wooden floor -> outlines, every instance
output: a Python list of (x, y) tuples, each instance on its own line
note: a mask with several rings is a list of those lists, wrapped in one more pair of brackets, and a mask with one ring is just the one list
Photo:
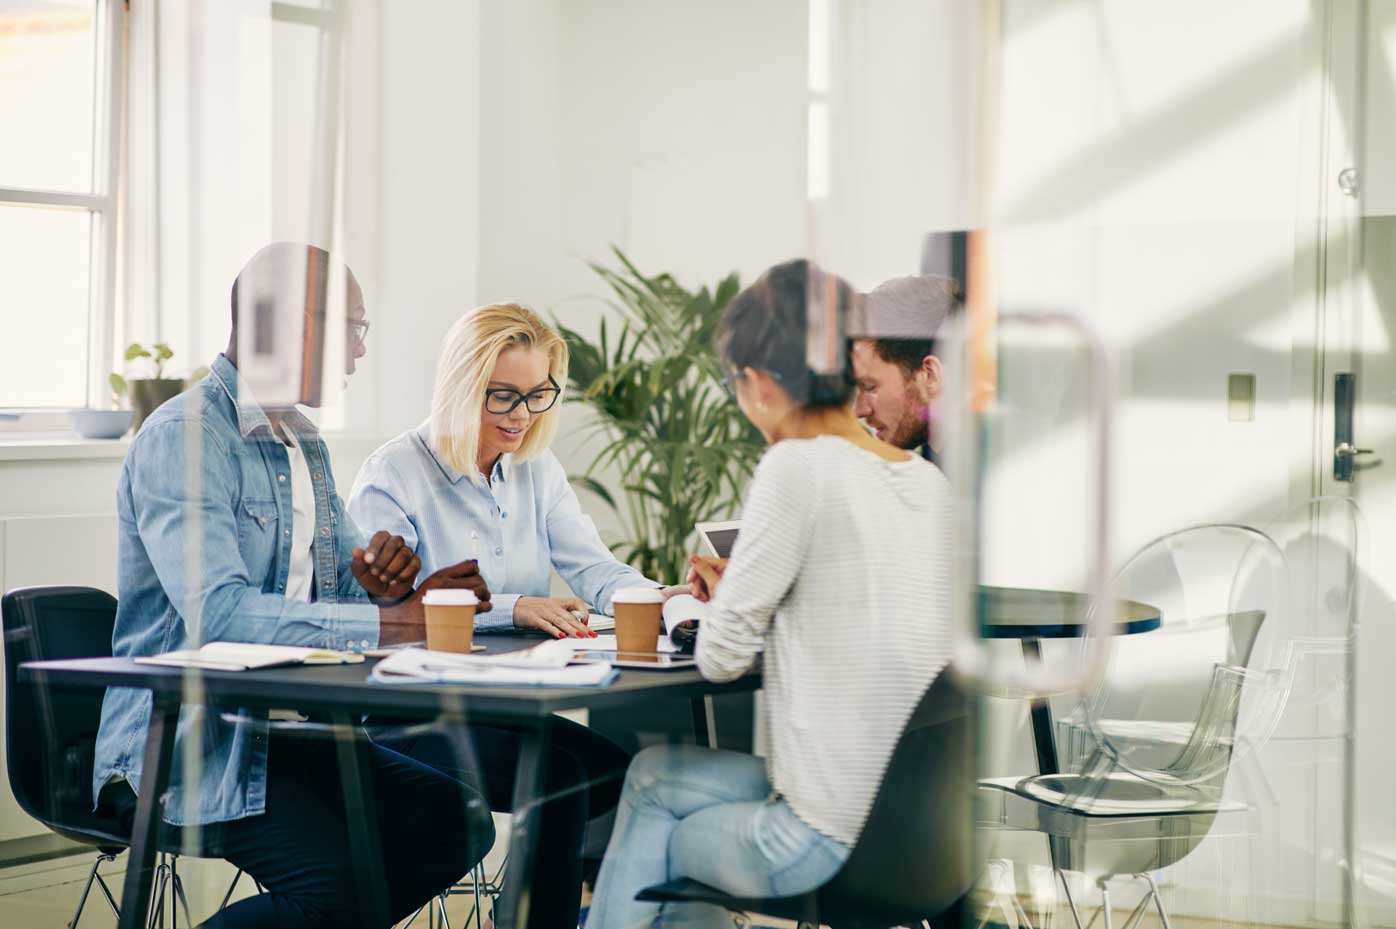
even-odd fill
[[(4, 929), (56, 929), (67, 925), (72, 916), (92, 859), (84, 856), (0, 871), (0, 926)], [(196, 921), (207, 917), (222, 899), (234, 872), (224, 862), (184, 860), (179, 865)], [(1219, 921), (1171, 915), (1172, 929), (1271, 929), (1249, 921)], [(95, 888), (78, 929), (113, 925), (113, 915)], [(1027, 907), (1036, 929), (1075, 929), (1069, 912), (1063, 904), (1052, 913), (1040, 914)], [(453, 896), (448, 899), (447, 914), (452, 929), (476, 926), (473, 919), (466, 923), (474, 900), (469, 896)], [(124, 857), (100, 868), (118, 899), (124, 868)], [(792, 923), (762, 918), (753, 919), (753, 926), (793, 927)], [(1156, 929), (1162, 924), (1152, 912), (1141, 924), (1144, 929)], [(1130, 912), (1122, 909), (1114, 912), (1113, 926), (1122, 927)], [(996, 911), (990, 926), (1015, 926)], [(429, 929), (427, 916), (421, 913), (413, 924), (413, 929)], [(235, 899), (252, 892), (251, 883), (244, 878)], [(493, 857), (486, 862), (492, 868), (498, 861)], [(441, 926), (439, 919), (432, 919), (430, 925)], [(1102, 927), (1102, 920), (1096, 919), (1095, 928)], [(187, 925), (181, 913), (179, 925)]]

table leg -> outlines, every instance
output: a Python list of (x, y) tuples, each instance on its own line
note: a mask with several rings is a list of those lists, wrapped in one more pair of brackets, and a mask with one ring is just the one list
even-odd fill
[[(1031, 700), (1031, 718), (1036, 755), (1040, 774), (1056, 774), (1060, 772), (1049, 698), (1042, 697)], [(1036, 639), (1022, 639), (1021, 644), (1025, 660), (1041, 662), (1040, 642)]]
[(712, 748), (717, 748), (713, 703), (711, 695), (702, 697), (696, 697), (691, 700), (691, 708), (695, 740), (696, 745)]
[(351, 857), (362, 911), (371, 914), (373, 925), (390, 926), (388, 903), (384, 893), (386, 882), (371, 768), (368, 756), (369, 744), (367, 737), (351, 717), (344, 714), (333, 714), (335, 740), (345, 804)]
[(497, 929), (523, 929), (527, 924), (531, 900), (533, 863), (541, 812), (538, 805), (544, 800), (546, 755), (550, 737), (550, 720), (545, 718), (521, 734), (516, 770), (510, 831), (510, 849), (503, 890), (495, 917)]
[(163, 806), (162, 798), (169, 784), (180, 705), (178, 701), (157, 697), (153, 701), (144, 754), (141, 780), (121, 901), (119, 929), (143, 929), (147, 922)]

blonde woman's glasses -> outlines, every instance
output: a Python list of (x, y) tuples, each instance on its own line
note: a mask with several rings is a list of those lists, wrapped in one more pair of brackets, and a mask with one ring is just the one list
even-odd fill
[(524, 404), (531, 414), (541, 414), (553, 406), (560, 395), (561, 388), (550, 374), (548, 381), (551, 386), (535, 390), (525, 394), (513, 389), (485, 389), (485, 408), (490, 414), (503, 415), (510, 413), (520, 404)]

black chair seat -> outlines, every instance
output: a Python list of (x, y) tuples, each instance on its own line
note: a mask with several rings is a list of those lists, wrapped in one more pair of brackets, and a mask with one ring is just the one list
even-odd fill
[(708, 885), (688, 879), (682, 879), (646, 888), (636, 895), (638, 900), (649, 902), (672, 903), (712, 903), (733, 911), (745, 911), (759, 912), (768, 916), (795, 921), (814, 921), (818, 911), (817, 897), (812, 892), (793, 897), (777, 898), (746, 898), (734, 897)]
[(927, 688), (907, 723), (890, 760), (863, 831), (840, 870), (821, 887), (798, 896), (755, 899), (737, 898), (695, 880), (677, 880), (647, 888), (637, 893), (637, 900), (665, 903), (704, 902), (739, 911), (846, 929), (881, 929), (943, 919), (946, 925), (955, 925), (979, 869), (973, 857), (974, 705), (946, 670)]
[[(130, 831), (113, 817), (93, 810), (91, 791), (94, 752), (104, 693), (98, 689), (66, 688), (18, 680), (21, 662), (110, 656), (117, 601), (104, 591), (79, 587), (40, 587), (12, 590), (0, 598), (0, 618), (4, 629), (5, 705), (8, 774), (13, 795), (22, 810), (58, 835), (113, 855), (127, 849)], [(198, 857), (218, 857), (215, 829), (186, 830), (164, 824), (157, 841), (161, 851), (186, 855), (191, 848)]]

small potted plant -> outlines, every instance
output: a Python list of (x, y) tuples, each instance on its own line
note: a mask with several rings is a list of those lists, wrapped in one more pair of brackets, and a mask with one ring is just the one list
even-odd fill
[(127, 379), (120, 374), (114, 373), (110, 376), (109, 383), (112, 388), (114, 400), (124, 395), (128, 397), (134, 413), (134, 428), (138, 431), (145, 418), (162, 404), (182, 392), (188, 383), (199, 379), (207, 373), (206, 367), (196, 370), (188, 379), (165, 377), (165, 365), (174, 355), (173, 350), (164, 342), (154, 344), (148, 348), (138, 343), (133, 343), (125, 350), (124, 359), (129, 363), (149, 358), (149, 365), (153, 367), (153, 377)]

